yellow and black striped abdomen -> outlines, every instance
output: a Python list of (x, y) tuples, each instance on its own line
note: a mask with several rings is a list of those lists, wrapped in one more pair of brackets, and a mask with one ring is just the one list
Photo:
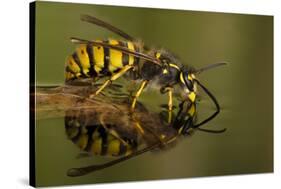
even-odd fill
[[(109, 76), (118, 71), (126, 65), (132, 65), (136, 63), (137, 59), (132, 56), (117, 50), (100, 46), (94, 46), (90, 44), (81, 44), (72, 55), (69, 56), (66, 61), (65, 72), (65, 80), (67, 81), (76, 79), (81, 78), (88, 78), (92, 77), (92, 78), (105, 76)], [(113, 45), (124, 47), (136, 52), (138, 48), (133, 42), (127, 41), (120, 41), (112, 39), (104, 40), (105, 41), (96, 40), (96, 42), (100, 42), (107, 43)]]
[(69, 139), (75, 144), (82, 150), (90, 153), (95, 155), (110, 156), (117, 156), (126, 155), (130, 154), (137, 149), (137, 142), (132, 140), (118, 138), (117, 136), (112, 134), (100, 125), (80, 126), (80, 123), (77, 121), (68, 117), (65, 121), (66, 133)]

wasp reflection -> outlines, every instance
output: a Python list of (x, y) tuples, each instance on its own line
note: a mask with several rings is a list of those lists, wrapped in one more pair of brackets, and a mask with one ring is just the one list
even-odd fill
[(92, 165), (78, 168), (72, 168), (67, 171), (67, 176), (80, 176), (118, 164), (149, 151), (163, 150), (173, 147), (180, 137), (192, 134), (196, 130), (213, 133), (222, 133), (226, 129), (218, 130), (209, 130), (201, 127), (217, 115), (213, 114), (205, 120), (198, 122), (197, 117), (196, 104), (188, 101), (184, 101), (179, 104), (175, 115), (170, 115), (171, 111), (165, 105), (160, 113), (155, 113), (151, 112), (141, 103), (137, 102), (133, 112), (128, 101), (130, 94), (122, 93), (122, 86), (112, 85), (100, 95), (90, 99), (86, 97), (93, 92), (97, 88), (97, 84), (92, 86), (62, 86), (40, 87), (36, 88), (36, 115), (37, 119), (42, 119), (58, 117), (64, 117), (66, 133), (67, 137), (84, 152), (89, 156), (93, 155), (114, 157), (114, 160), (105, 163)]
[[(168, 122), (167, 118), (168, 110), (164, 110), (159, 114), (149, 112), (142, 104), (138, 103), (134, 112), (130, 112), (130, 109), (126, 103), (122, 104), (119, 100), (118, 106), (109, 109), (106, 107), (100, 106), (94, 109), (88, 109), (72, 110), (66, 111), (65, 120), (65, 127), (68, 138), (82, 150), (90, 155), (111, 156), (117, 157), (115, 160), (101, 164), (78, 168), (73, 168), (67, 171), (67, 176), (80, 176), (112, 166), (149, 151), (158, 150), (162, 150), (167, 148), (173, 146), (179, 137), (185, 135), (189, 135), (196, 130), (215, 133), (220, 133), (226, 130), (210, 130), (199, 128), (204, 124), (196, 124), (196, 105), (193, 103), (182, 102), (179, 106), (179, 110), (172, 120)], [(115, 101), (110, 104), (114, 105)]]

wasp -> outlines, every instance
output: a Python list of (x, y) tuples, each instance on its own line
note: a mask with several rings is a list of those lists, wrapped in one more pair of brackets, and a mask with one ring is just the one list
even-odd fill
[(150, 48), (135, 38), (118, 28), (110, 24), (95, 17), (87, 15), (81, 15), (81, 20), (90, 23), (94, 24), (117, 34), (125, 40), (108, 39), (106, 40), (88, 40), (72, 37), (71, 41), (79, 45), (74, 53), (67, 58), (65, 66), (65, 80), (66, 84), (72, 84), (79, 80), (88, 79), (98, 80), (102, 78), (108, 78), (90, 97), (96, 96), (114, 81), (123, 76), (127, 77), (130, 80), (136, 80), (141, 82), (134, 95), (132, 95), (131, 110), (134, 110), (137, 100), (143, 91), (148, 85), (155, 86), (162, 94), (166, 93), (168, 96), (168, 110), (171, 112), (173, 108), (173, 96), (179, 97), (181, 100), (195, 102), (197, 98), (198, 86), (201, 87), (214, 103), (217, 109), (210, 118), (211, 119), (219, 113), (220, 109), (218, 102), (212, 93), (197, 79), (196, 75), (204, 71), (219, 66), (227, 64), (222, 62), (209, 65), (200, 69), (185, 66), (175, 55), (167, 50)]
[[(67, 175), (72, 177), (81, 176), (96, 171), (107, 168), (135, 157), (149, 151), (156, 151), (168, 149), (176, 144), (177, 140), (175, 140), (181, 136), (192, 135), (196, 129), (197, 130), (214, 133), (221, 133), (225, 131), (225, 129), (219, 130), (211, 130), (200, 128), (203, 124), (209, 122), (205, 120), (197, 124), (196, 114), (196, 104), (187, 103), (184, 101), (179, 104), (179, 111), (171, 123), (162, 118), (168, 112), (164, 111), (159, 114), (150, 112), (139, 103), (136, 106), (137, 112), (133, 114), (128, 114), (129, 110), (109, 109), (101, 107), (93, 109), (73, 110), (66, 111), (65, 120), (65, 127), (68, 138), (84, 152), (88, 155), (93, 155), (113, 157), (118, 158), (101, 164), (97, 164), (78, 168), (72, 168), (68, 170)], [(111, 103), (117, 103), (115, 101)]]

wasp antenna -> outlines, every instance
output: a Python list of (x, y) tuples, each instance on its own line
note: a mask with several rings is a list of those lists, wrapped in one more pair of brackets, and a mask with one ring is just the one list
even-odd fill
[(87, 41), (74, 37), (71, 37), (70, 40), (72, 43), (87, 43)]
[(226, 128), (219, 130), (212, 130), (200, 128), (196, 128), (200, 131), (211, 133), (218, 134), (222, 133), (226, 131)]
[(229, 64), (226, 62), (218, 62), (220, 63), (216, 63), (208, 65), (195, 71), (196, 74), (197, 72), (197, 74), (207, 70), (215, 68), (221, 66)]
[(148, 151), (150, 151), (160, 146), (161, 144), (161, 142), (157, 142), (157, 143), (137, 151), (129, 155), (121, 157), (121, 158), (110, 161), (103, 164), (93, 165), (85, 167), (77, 168), (72, 168), (68, 170), (67, 175), (72, 177), (76, 177), (85, 175), (89, 173), (109, 167), (110, 167), (117, 164), (142, 154)]
[(210, 116), (201, 122), (195, 125), (194, 124), (194, 128), (197, 128), (202, 125), (208, 122), (218, 115), (220, 111), (220, 107), (218, 102), (212, 93), (203, 85), (196, 79), (195, 80), (195, 81), (204, 91), (211, 99), (215, 105), (217, 110)]

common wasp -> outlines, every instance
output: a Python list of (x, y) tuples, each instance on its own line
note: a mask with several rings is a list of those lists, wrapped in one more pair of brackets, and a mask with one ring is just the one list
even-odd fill
[(106, 29), (122, 37), (124, 40), (109, 39), (105, 40), (88, 40), (72, 37), (71, 41), (79, 45), (74, 53), (67, 58), (65, 66), (65, 80), (66, 84), (72, 85), (80, 81), (90, 79), (94, 82), (102, 78), (108, 78), (90, 97), (96, 96), (114, 81), (123, 76), (131, 80), (135, 80), (140, 82), (139, 87), (132, 96), (131, 105), (131, 110), (134, 110), (137, 100), (147, 85), (155, 86), (163, 94), (168, 94), (168, 110), (171, 112), (173, 108), (173, 96), (180, 98), (180, 101), (190, 101), (195, 104), (198, 92), (197, 89), (199, 85), (214, 103), (216, 107), (216, 111), (208, 119), (214, 118), (219, 113), (220, 109), (218, 102), (214, 96), (196, 77), (199, 73), (212, 68), (227, 64), (223, 62), (212, 64), (200, 69), (195, 69), (189, 66), (185, 66), (175, 55), (167, 50), (150, 48), (135, 38), (118, 28), (93, 16), (86, 15), (82, 15), (80, 20), (91, 23)]

